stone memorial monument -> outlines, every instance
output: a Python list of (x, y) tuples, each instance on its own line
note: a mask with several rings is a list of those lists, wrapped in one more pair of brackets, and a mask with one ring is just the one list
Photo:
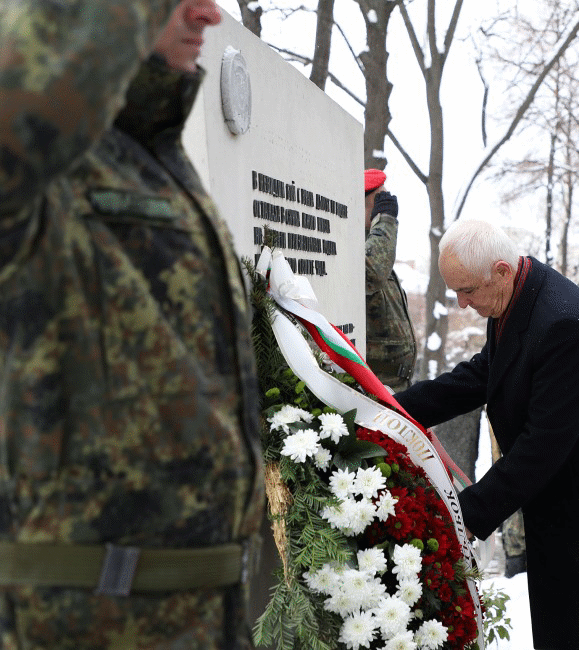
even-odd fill
[[(350, 337), (361, 354), (365, 356), (365, 302), (363, 156), (363, 127), (291, 65), (224, 11), (222, 23), (207, 33), (200, 63), (208, 72), (183, 135), (184, 146), (232, 232), (237, 254), (255, 260), (261, 250), (265, 225), (278, 233), (278, 244), (295, 273), (308, 277), (318, 299), (318, 311)], [(261, 563), (253, 582), (250, 616), (254, 622), (268, 604), (273, 569), (279, 562), (268, 521), (264, 521)]]
[(363, 126), (264, 43), (224, 11), (222, 23), (207, 33), (200, 64), (208, 71), (190, 120), (186, 124), (183, 142), (203, 181), (230, 227), (238, 254), (254, 259), (259, 252), (265, 225), (278, 233), (278, 244), (296, 274), (307, 276), (318, 298), (318, 311), (351, 338), (361, 354), (365, 355), (365, 302), (364, 279)]

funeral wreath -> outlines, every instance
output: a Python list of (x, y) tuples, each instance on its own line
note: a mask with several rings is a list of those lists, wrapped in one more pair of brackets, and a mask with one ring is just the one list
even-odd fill
[[(467, 566), (448, 508), (422, 468), (413, 462), (407, 448), (381, 431), (357, 425), (355, 409), (340, 413), (320, 400), (292, 370), (279, 347), (270, 322), (277, 307), (268, 293), (268, 283), (247, 260), (243, 261), (252, 283), (253, 333), (263, 407), (262, 441), (266, 466), (266, 486), (273, 533), (282, 564), (270, 603), (255, 628), (256, 645), (276, 646), (280, 650), (452, 650), (482, 650), (478, 593), (467, 585), (479, 576), (476, 568)], [(356, 390), (363, 390), (349, 374), (328, 369), (336, 379)], [(320, 365), (325, 365), (324, 353), (315, 350)]]

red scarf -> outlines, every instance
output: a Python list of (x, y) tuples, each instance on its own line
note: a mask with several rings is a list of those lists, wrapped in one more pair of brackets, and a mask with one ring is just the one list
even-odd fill
[(507, 320), (521, 292), (527, 277), (532, 267), (532, 263), (530, 257), (520, 257), (519, 260), (518, 269), (514, 281), (513, 293), (507, 308), (499, 318), (495, 322), (496, 341), (498, 342), (503, 331)]

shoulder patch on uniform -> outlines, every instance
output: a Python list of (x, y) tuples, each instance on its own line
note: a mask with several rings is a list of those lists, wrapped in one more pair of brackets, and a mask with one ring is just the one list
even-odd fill
[(87, 197), (94, 210), (104, 215), (117, 216), (140, 216), (147, 218), (170, 220), (177, 219), (180, 215), (176, 214), (170, 203), (169, 199), (126, 191), (104, 189), (102, 190), (89, 190)]

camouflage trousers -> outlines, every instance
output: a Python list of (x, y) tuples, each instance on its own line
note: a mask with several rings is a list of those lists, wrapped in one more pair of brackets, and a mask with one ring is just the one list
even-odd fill
[[(518, 510), (501, 525), (502, 539), (503, 548), (507, 557), (516, 557), (524, 554), (526, 550), (525, 541), (525, 535), (522, 511)], [(492, 460), (494, 464), (501, 456), (501, 453), (489, 421), (489, 431), (491, 440)]]
[(381, 382), (391, 389), (394, 393), (403, 391), (410, 387), (410, 380), (398, 377), (388, 376), (383, 377), (385, 378), (380, 377)]
[(524, 554), (526, 549), (525, 542), (525, 535), (522, 511), (519, 510), (502, 524), (502, 541), (505, 554), (509, 557), (514, 557)]
[(383, 384), (392, 389), (393, 393), (405, 390), (410, 386), (410, 381), (414, 368), (414, 355), (409, 354), (399, 357), (392, 361), (368, 357), (367, 362), (369, 366)]
[(241, 590), (238, 586), (224, 588), (196, 589), (191, 591), (117, 597), (98, 596), (81, 589), (20, 588), (8, 589), (0, 598), (0, 650), (252, 650), (251, 633), (248, 623), (238, 614), (244, 609), (240, 606)]

